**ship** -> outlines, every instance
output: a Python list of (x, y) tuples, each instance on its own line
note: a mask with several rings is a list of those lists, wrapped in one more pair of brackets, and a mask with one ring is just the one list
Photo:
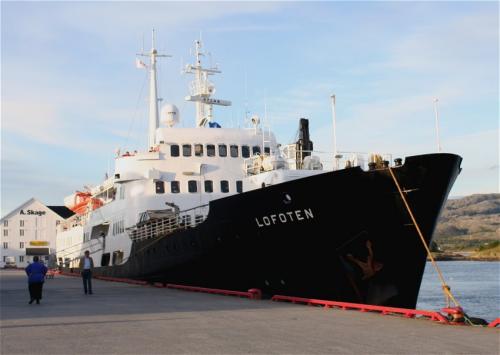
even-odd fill
[(424, 154), (392, 159), (392, 155), (338, 152), (322, 156), (315, 152), (309, 132), (309, 120), (298, 117), (298, 139), (288, 144), (279, 144), (270, 128), (256, 115), (251, 116), (245, 128), (223, 128), (215, 119), (214, 106), (227, 107), (232, 102), (214, 97), (215, 87), (209, 77), (221, 72), (217, 66), (204, 67), (202, 61), (205, 54), (201, 40), (195, 40), (194, 64), (185, 65), (184, 72), (195, 76), (186, 100), (196, 105), (195, 127), (179, 127), (180, 113), (174, 104), (164, 104), (160, 110), (157, 83), (157, 60), (164, 56), (156, 50), (153, 32), (152, 50), (138, 53), (148, 59), (146, 64), (141, 59), (138, 64), (149, 71), (149, 113), (148, 146), (142, 151), (117, 151), (113, 173), (97, 186), (87, 187), (65, 198), (65, 203), (75, 214), (57, 227), (57, 260), (61, 268), (78, 271), (79, 260), (87, 249), (95, 262), (94, 275), (233, 290), (259, 289), (265, 297), (282, 295), (410, 308), (415, 308), (426, 261), (427, 253), (402, 198), (403, 194), (429, 246), (438, 218), (452, 186), (461, 170), (461, 156), (447, 153)]

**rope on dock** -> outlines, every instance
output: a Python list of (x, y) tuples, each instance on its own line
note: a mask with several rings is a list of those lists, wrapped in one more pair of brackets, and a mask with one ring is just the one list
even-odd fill
[(433, 266), (437, 272), (441, 283), (442, 289), (444, 293), (446, 298), (447, 305), (449, 308), (449, 300), (452, 300), (456, 307), (461, 307), (459, 303), (455, 298), (451, 292), (450, 287), (446, 283), (443, 276), (441, 271), (434, 258), (427, 244), (418, 224), (410, 207), (404, 194), (394, 173), (393, 168), (389, 167), (388, 169), (402, 199), (415, 227), (424, 247)]

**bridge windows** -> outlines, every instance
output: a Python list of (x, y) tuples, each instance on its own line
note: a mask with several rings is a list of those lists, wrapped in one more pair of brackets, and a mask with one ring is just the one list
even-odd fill
[(226, 180), (221, 180), (220, 184), (221, 188), (221, 192), (226, 193), (230, 192), (229, 191), (229, 182)]
[(179, 181), (171, 181), (171, 193), (179, 193), (180, 191), (180, 186)]
[(261, 153), (261, 149), (260, 146), (253, 146), (252, 149), (252, 154), (255, 155), (259, 154)]
[(219, 153), (219, 157), (226, 157), (227, 155), (227, 146), (224, 144), (219, 144), (218, 147)]
[(188, 191), (191, 193), (196, 193), (197, 191), (197, 181), (193, 180), (189, 180), (188, 183)]
[(244, 158), (249, 158), (250, 156), (250, 150), (249, 146), (245, 145), (243, 145), (241, 146), (242, 156)]
[(186, 157), (190, 157), (192, 154), (192, 146), (189, 144), (185, 144), (182, 146), (183, 152), (183, 156)]
[(239, 149), (238, 145), (230, 145), (230, 153), (231, 157), (236, 158), (239, 156)]
[(194, 153), (195, 151), (195, 156), (203, 156), (203, 145), (201, 144), (195, 144)]
[(216, 155), (215, 152), (215, 145), (212, 144), (208, 144), (207, 147), (207, 156), (210, 157), (214, 157)]
[(178, 157), (180, 152), (179, 149), (179, 145), (175, 144), (170, 146), (170, 156), (173, 157)]
[(165, 189), (164, 182), (162, 181), (155, 181), (155, 189), (157, 194), (161, 194), (165, 193)]
[(213, 181), (211, 180), (205, 180), (204, 183), (205, 192), (208, 193), (212, 193), (213, 191)]
[(241, 180), (237, 180), (239, 181), (236, 181), (236, 190), (238, 193), (242, 193), (243, 191), (243, 184)]

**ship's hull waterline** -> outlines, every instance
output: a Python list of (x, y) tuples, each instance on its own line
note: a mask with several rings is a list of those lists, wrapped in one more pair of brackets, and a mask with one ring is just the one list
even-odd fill
[[(167, 236), (135, 242), (130, 256), (123, 265), (97, 267), (94, 274), (234, 290), (261, 289), (265, 295), (281, 294), (313, 298), (387, 305), (410, 308), (415, 307), (426, 260), (426, 252), (419, 238), (388, 169), (365, 171), (357, 167), (308, 177), (212, 201), (207, 219), (196, 227), (177, 231)], [(441, 209), (460, 170), (461, 157), (451, 154), (430, 154), (406, 158), (405, 164), (393, 169), (425, 237), (430, 242)]]

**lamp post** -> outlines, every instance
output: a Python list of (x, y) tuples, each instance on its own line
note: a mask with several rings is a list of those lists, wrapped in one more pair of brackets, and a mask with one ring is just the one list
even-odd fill
[(438, 153), (440, 153), (442, 151), (440, 142), (439, 127), (439, 121), (438, 102), (438, 98), (434, 98), (433, 103), (434, 101), (435, 120), (436, 133), (437, 147)]

